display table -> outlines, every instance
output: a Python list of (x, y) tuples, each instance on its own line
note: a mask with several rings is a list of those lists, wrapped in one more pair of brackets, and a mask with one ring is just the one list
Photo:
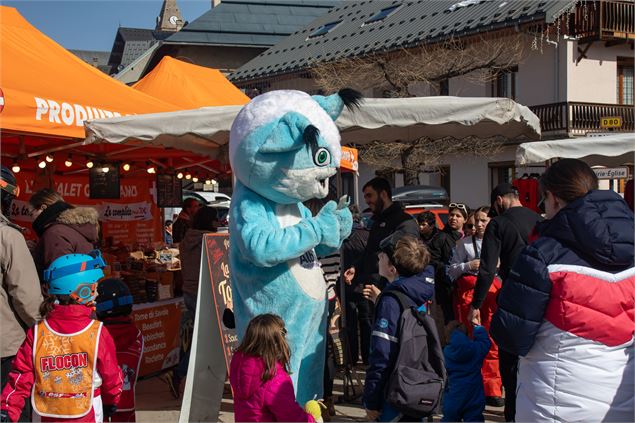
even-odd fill
[(142, 333), (144, 338), (144, 348), (139, 373), (139, 377), (145, 376), (159, 372), (164, 369), (177, 365), (179, 361), (180, 338), (179, 332), (183, 303), (183, 297), (149, 303), (135, 304), (132, 312), (133, 321)]

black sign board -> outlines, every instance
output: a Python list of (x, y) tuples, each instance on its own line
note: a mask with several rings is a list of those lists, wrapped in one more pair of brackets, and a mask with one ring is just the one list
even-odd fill
[(96, 166), (89, 169), (89, 198), (94, 199), (120, 199), (120, 175), (118, 166), (109, 166), (109, 171), (104, 173), (102, 169), (106, 166)]
[(181, 180), (174, 175), (170, 174), (157, 174), (157, 207), (180, 207), (182, 204), (182, 187)]

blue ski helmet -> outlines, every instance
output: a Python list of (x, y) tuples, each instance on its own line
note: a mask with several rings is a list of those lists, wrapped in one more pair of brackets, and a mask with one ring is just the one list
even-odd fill
[(49, 288), (48, 293), (56, 295), (71, 295), (82, 303), (92, 302), (95, 296), (94, 287), (98, 280), (104, 277), (103, 269), (106, 265), (99, 250), (95, 250), (87, 254), (70, 254), (62, 256), (53, 261), (47, 270), (44, 271), (44, 281), (49, 284)]

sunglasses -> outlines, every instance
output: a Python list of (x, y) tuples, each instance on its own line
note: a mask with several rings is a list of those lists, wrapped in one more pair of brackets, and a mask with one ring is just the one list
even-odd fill
[(450, 209), (456, 208), (464, 211), (468, 214), (468, 210), (466, 205), (462, 203), (450, 203), (449, 206)]

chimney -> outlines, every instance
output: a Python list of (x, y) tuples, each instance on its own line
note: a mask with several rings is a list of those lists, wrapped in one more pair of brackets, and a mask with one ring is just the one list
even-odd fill
[(222, 0), (211, 0), (211, 7), (214, 8), (220, 5), (221, 1)]

